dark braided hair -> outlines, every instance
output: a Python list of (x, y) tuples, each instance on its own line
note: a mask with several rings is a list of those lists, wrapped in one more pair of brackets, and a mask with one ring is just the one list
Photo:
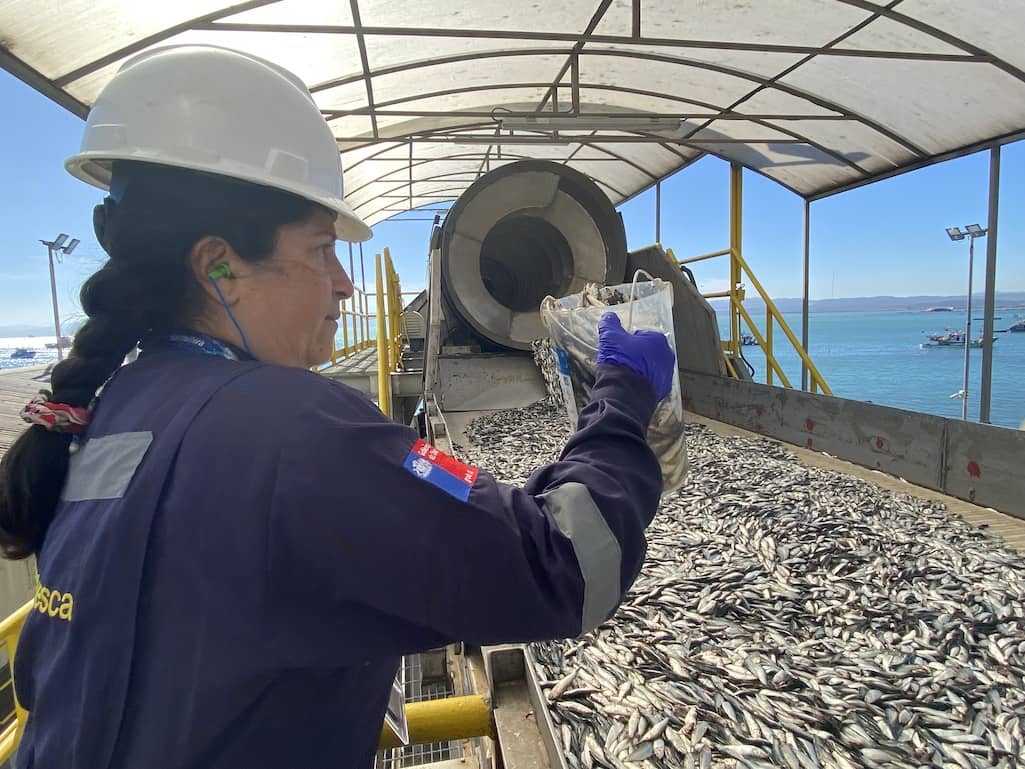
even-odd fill
[[(318, 208), (315, 204), (285, 192), (224, 177), (134, 161), (119, 161), (114, 164), (110, 195), (94, 210), (94, 226), (99, 242), (111, 258), (84, 283), (79, 299), (88, 319), (76, 335), (69, 357), (54, 368), (51, 379), (52, 401), (86, 408), (105, 381), (113, 374), (140, 340), (190, 328), (202, 307), (202, 293), (193, 276), (189, 259), (193, 245), (206, 236), (220, 236), (244, 259), (255, 262), (268, 259), (274, 250), (277, 230), (282, 225), (304, 221)], [(5, 558), (21, 559), (39, 552), (57, 507), (68, 469), (71, 436), (35, 425), (26, 429), (0, 461), (0, 550)]]

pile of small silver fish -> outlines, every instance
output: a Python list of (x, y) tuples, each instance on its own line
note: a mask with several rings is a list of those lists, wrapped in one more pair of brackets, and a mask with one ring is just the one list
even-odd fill
[[(778, 767), (810, 769), (869, 767), (1016, 768), (1025, 758), (1025, 557), (933, 502), (886, 490), (851, 476), (802, 465), (780, 444), (763, 438), (722, 437), (699, 425), (687, 425), (691, 476), (681, 490), (666, 496), (648, 533), (648, 553), (643, 571), (614, 617), (582, 638), (533, 645), (531, 649), (565, 761), (571, 769), (659, 767)], [(556, 458), (568, 436), (564, 410), (542, 403), (475, 420), (462, 455), (508, 482), (521, 483), (538, 465)]]

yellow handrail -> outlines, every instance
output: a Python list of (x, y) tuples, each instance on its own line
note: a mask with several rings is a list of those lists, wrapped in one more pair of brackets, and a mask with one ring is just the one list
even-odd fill
[[(467, 696), (447, 698), (406, 705), (406, 712), (410, 743), (444, 742), (481, 736), (492, 736), (490, 698), (477, 694)], [(16, 649), (24, 623), (35, 602), (31, 600), (0, 623), (0, 650), (6, 650), (10, 676), (0, 684), (0, 691), (13, 686), (13, 668)], [(0, 734), (0, 764), (7, 762), (18, 747), (28, 714), (17, 702), (16, 697), (14, 713), (0, 714), (5, 720), (13, 715), (14, 719)], [(379, 740), (379, 749), (396, 748), (397, 742), (389, 727), (383, 727)]]
[(377, 327), (376, 342), (378, 358), (378, 403), (383, 413), (390, 418), (392, 414), (391, 403), (389, 351), (387, 328), (386, 301), (386, 287), (381, 254), (375, 254), (376, 283)]
[(369, 302), (367, 293), (360, 288), (354, 286), (354, 292), (352, 298), (341, 303), (340, 329), (342, 333), (342, 346), (335, 349), (332, 354), (330, 365), (335, 365), (340, 361), (356, 353), (371, 347), (376, 343), (370, 336), (371, 320), (375, 318), (375, 314), (369, 311)]
[[(832, 395), (831, 390), (775, 304), (742, 256), (742, 167), (732, 164), (730, 178), (730, 247), (678, 261), (671, 248), (666, 252), (679, 266), (725, 256), (730, 258), (729, 290), (703, 293), (704, 298), (729, 298), (729, 338), (721, 343), (727, 370), (736, 378), (735, 360), (741, 356), (740, 322), (743, 320), (762, 349), (766, 359), (766, 383), (772, 385), (776, 376), (784, 387), (793, 387), (774, 354), (774, 325), (781, 329), (808, 371), (811, 392), (818, 390), (827, 395)], [(764, 336), (744, 306), (745, 292), (743, 280), (745, 275), (766, 306), (766, 325)]]
[[(0, 683), (0, 691), (14, 687), (13, 674), (14, 661), (19, 637), (26, 618), (34, 605), (34, 600), (28, 602), (0, 623), (0, 650), (6, 651), (10, 676)], [(0, 764), (6, 762), (13, 754), (19, 742), (28, 713), (20, 706), (15, 695), (14, 699), (15, 709), (13, 714), (15, 718), (0, 734)], [(1, 714), (5, 720), (10, 717), (10, 713)]]

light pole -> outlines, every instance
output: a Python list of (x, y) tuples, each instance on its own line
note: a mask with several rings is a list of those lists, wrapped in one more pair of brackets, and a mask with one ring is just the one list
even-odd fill
[(62, 256), (71, 254), (79, 243), (79, 239), (73, 239), (64, 246), (69, 236), (61, 232), (53, 241), (39, 241), (46, 246), (48, 251), (49, 268), (56, 340), (56, 347), (59, 361), (63, 361), (63, 350), (61, 342), (61, 334), (54, 268), (54, 255), (56, 254), (58, 262), (62, 261)]
[[(968, 396), (971, 332), (972, 306), (972, 288), (974, 249), (974, 240), (978, 237), (984, 237), (988, 231), (977, 224), (966, 225), (966, 232), (962, 232), (958, 227), (950, 227), (945, 230), (952, 241), (959, 241), (969, 237), (969, 258), (966, 327), (964, 333), (964, 348), (963, 387), (960, 395), (963, 399), (962, 408), (962, 419), (966, 421), (968, 417)], [(990, 344), (990, 340), (983, 338), (982, 345)]]

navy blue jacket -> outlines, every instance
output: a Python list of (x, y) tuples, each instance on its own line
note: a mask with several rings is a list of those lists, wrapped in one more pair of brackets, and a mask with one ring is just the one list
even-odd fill
[(399, 657), (459, 640), (479, 644), (576, 636), (607, 619), (639, 572), (645, 549), (643, 531), (655, 512), (661, 487), (660, 467), (643, 438), (655, 404), (651, 387), (627, 368), (601, 366), (592, 401), (559, 461), (536, 471), (522, 489), (499, 483), (482, 469), (469, 487), (438, 459), (414, 454), (415, 432), (387, 420), (364, 395), (309, 372), (177, 350), (152, 353), (121, 369), (103, 393), (84, 445), (74, 455), (62, 499), (39, 557), (39, 585), (16, 658), (16, 693), (30, 714), (16, 765), (21, 769), (243, 769), (288, 765), (308, 769), (370, 766)]

